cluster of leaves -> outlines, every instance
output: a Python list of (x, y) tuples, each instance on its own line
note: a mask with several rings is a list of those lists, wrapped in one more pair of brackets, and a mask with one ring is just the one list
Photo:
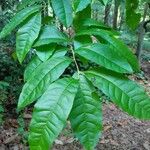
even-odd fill
[[(126, 14), (126, 19), (127, 23), (129, 26), (130, 27), (133, 29), (136, 29), (139, 23), (141, 18), (141, 14), (136, 12), (138, 7), (139, 1), (140, 0), (126, 0), (126, 11), (127, 9)], [(133, 20), (134, 17), (134, 22)]]
[[(30, 1), (26, 1), (27, 3), (12, 19), (3, 29), (0, 34), (0, 38), (3, 38), (7, 35), (14, 29), (19, 26), (16, 39), (16, 52), (19, 62), (22, 63), (31, 48), (35, 49), (36, 55), (30, 62), (25, 71), (24, 78), (25, 84), (20, 95), (18, 106), (19, 110), (36, 101), (30, 127), (29, 139), (30, 149), (33, 150), (48, 150), (52, 145), (54, 141), (60, 133), (69, 118), (73, 131), (75, 135), (87, 150), (92, 150), (96, 145), (102, 132), (102, 102), (97, 92), (97, 89), (102, 91), (106, 95), (111, 98), (113, 102), (130, 115), (142, 119), (150, 119), (150, 99), (142, 87), (127, 78), (126, 74), (131, 74), (139, 71), (138, 61), (129, 48), (121, 41), (117, 38), (118, 34), (108, 27), (103, 24), (91, 19), (91, 0), (72, 0), (51, 0), (50, 3), (55, 15), (64, 26), (67, 32), (63, 33), (53, 23), (46, 25), (42, 22), (45, 16), (42, 16), (43, 9), (48, 7), (39, 4), (41, 3), (35, 0), (31, 4)], [(96, 67), (85, 71), (80, 71), (80, 67), (76, 58), (80, 59), (83, 58), (89, 62), (93, 62)], [(73, 62), (75, 64), (77, 71), (73, 76), (67, 74), (68, 77), (61, 76), (64, 72)], [(69, 55), (71, 52), (72, 56)], [(70, 35), (70, 30), (72, 31)]]
[(5, 26), (5, 22), (6, 24), (10, 18), (13, 17), (14, 12), (12, 11), (14, 10), (17, 3), (17, 1), (15, 0), (0, 0), (1, 9), (0, 10), (0, 26), (1, 28), (4, 24)]
[[(14, 16), (14, 12), (16, 11), (16, 7), (18, 2), (18, 0), (0, 0), (0, 7), (1, 5), (0, 12), (0, 29), (2, 29), (2, 27), (8, 23), (10, 19)], [(10, 34), (12, 35), (10, 36), (6, 39), (4, 40), (9, 43), (13, 43), (14, 45), (15, 38), (14, 40), (15, 35), (14, 34)]]

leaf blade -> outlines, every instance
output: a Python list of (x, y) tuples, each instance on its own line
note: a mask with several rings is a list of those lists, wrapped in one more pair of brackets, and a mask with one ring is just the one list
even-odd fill
[(72, 107), (74, 98), (77, 91), (78, 85), (78, 81), (72, 78), (64, 78), (55, 82), (49, 86), (47, 90), (44, 94), (39, 100), (35, 106), (33, 117), (30, 127), (30, 135), (29, 137), (30, 149), (33, 150), (37, 149), (48, 150), (56, 138), (63, 128), (65, 124)]
[(42, 62), (36, 55), (30, 62), (27, 66), (24, 73), (24, 81), (28, 81), (31, 77), (31, 75), (37, 68), (41, 63), (42, 65)]
[(81, 75), (80, 77), (79, 84), (79, 88), (76, 97), (74, 101), (74, 104), (70, 115), (70, 119), (73, 130), (76, 136), (84, 146), (87, 150), (89, 150), (94, 149), (99, 139), (101, 133), (100, 133), (102, 129), (102, 105), (97, 94), (95, 89), (92, 84), (88, 79)]
[(144, 90), (144, 89), (134, 82), (130, 80), (126, 77), (116, 73), (100, 68), (100, 69), (93, 70), (89, 71), (86, 72), (86, 76), (91, 80), (93, 78), (95, 82), (93, 82), (95, 85), (97, 87), (105, 94), (111, 98), (113, 102), (119, 106), (122, 109), (129, 114), (140, 119), (144, 119), (145, 120), (150, 119), (150, 99), (149, 97)]
[(137, 59), (135, 55), (133, 54), (131, 49), (130, 49), (120, 40), (114, 37), (113, 38), (113, 33), (109, 31), (107, 31), (100, 29), (90, 29), (86, 30), (83, 30), (77, 33), (77, 35), (94, 35), (98, 36), (106, 41), (114, 47), (115, 47), (114, 51), (116, 48), (116, 52), (123, 56), (130, 64), (131, 65), (133, 70), (137, 72), (140, 70), (139, 64)]
[(131, 68), (129, 63), (122, 57), (115, 52), (113, 47), (110, 46), (105, 44), (101, 44), (95, 43), (96, 44), (92, 44), (82, 47), (81, 47), (75, 51), (77, 53), (83, 57), (92, 61), (99, 65), (101, 65), (106, 68), (112, 70), (113, 70), (120, 73), (131, 73), (133, 72), (132, 68)]
[(71, 1), (69, 0), (51, 0), (52, 6), (56, 15), (63, 24), (67, 27), (68, 27), (72, 24), (73, 20), (73, 15), (72, 17), (73, 12), (72, 10)]
[(2, 30), (0, 33), (0, 39), (1, 39), (8, 35), (13, 30), (21, 23), (28, 17), (32, 14), (38, 11), (39, 11), (40, 7), (41, 6), (32, 6), (27, 8), (26, 8), (17, 13), (11, 20)]
[(60, 76), (69, 65), (71, 62), (71, 60), (69, 58), (65, 57), (60, 57), (58, 58), (52, 58), (46, 61), (39, 66), (30, 79), (24, 86), (20, 95), (18, 104), (18, 108), (21, 109), (35, 101), (35, 100), (41, 96), (46, 89), (49, 84), (50, 84), (59, 78)]
[[(29, 81), (36, 72), (36, 71), (40, 66), (41, 65), (43, 64), (43, 60), (42, 62), (41, 59), (37, 56), (35, 56), (30, 62), (27, 66), (24, 73), (24, 81)], [(67, 52), (68, 49), (64, 47), (60, 46), (57, 46), (52, 56), (51, 55), (49, 59), (52, 58), (57, 58), (64, 57)]]
[(28, 53), (37, 37), (38, 37), (40, 31), (41, 25), (41, 14), (39, 13), (37, 14), (36, 14), (29, 19), (29, 21), (20, 28), (17, 33), (16, 44), (16, 52), (19, 62), (22, 63), (25, 58), (26, 54)]
[(67, 36), (59, 31), (55, 26), (51, 25), (47, 25), (44, 27), (43, 28), (40, 35), (39, 36), (39, 37), (36, 42), (35, 41), (34, 47), (38, 47), (44, 45), (50, 44), (53, 43), (57, 43), (68, 42), (69, 40)]
[(36, 48), (36, 53), (37, 55), (43, 62), (47, 60), (52, 56), (54, 51), (55, 51), (56, 45), (57, 44), (51, 44), (42, 46)]

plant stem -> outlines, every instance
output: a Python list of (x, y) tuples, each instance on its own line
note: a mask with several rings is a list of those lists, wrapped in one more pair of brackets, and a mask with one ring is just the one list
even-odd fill
[(78, 80), (79, 78), (80, 72), (78, 64), (76, 59), (74, 49), (73, 51), (73, 46), (71, 44), (70, 48), (72, 53), (73, 59), (74, 60), (77, 71), (78, 75)]
[[(73, 58), (76, 68), (78, 76), (78, 80), (80, 77), (80, 72), (78, 64), (76, 58), (74, 50), (74, 46), (71, 42), (70, 47), (70, 49), (72, 53)], [(68, 28), (68, 33), (71, 40), (73, 35), (74, 36), (75, 35), (71, 34), (75, 32), (71, 32), (74, 30), (72, 28)]]

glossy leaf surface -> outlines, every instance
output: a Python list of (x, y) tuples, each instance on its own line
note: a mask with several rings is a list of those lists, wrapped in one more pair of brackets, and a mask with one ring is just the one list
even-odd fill
[(29, 81), (25, 84), (20, 95), (18, 105), (18, 109), (23, 108), (28, 105), (35, 101), (36, 99), (40, 97), (49, 85), (51, 83), (59, 78), (66, 68), (67, 68), (71, 61), (69, 58), (65, 57), (58, 57), (56, 58), (52, 58), (46, 61), (40, 65), (33, 74)]
[(28, 65), (27, 66), (24, 73), (24, 81), (28, 81), (31, 77), (33, 73), (38, 67), (41, 63), (42, 65), (42, 61), (38, 58), (40, 57), (36, 56), (33, 58), (32, 59)]
[(75, 38), (74, 39), (74, 48), (77, 49), (85, 45), (87, 45), (93, 42), (92, 41), (92, 40), (90, 36), (85, 35), (83, 36), (79, 36)]
[(97, 69), (89, 71), (86, 72), (86, 76), (90, 79), (92, 80), (96, 87), (97, 87), (105, 94), (110, 97), (115, 104), (116, 104), (126, 112), (133, 116), (138, 118), (141, 119), (150, 119), (150, 99), (144, 90), (144, 89), (134, 82), (130, 80), (122, 75), (100, 68), (101, 69)]
[(31, 6), (33, 7), (28, 7), (22, 10), (15, 15), (10, 21), (2, 30), (0, 33), (0, 39), (3, 38), (11, 33), (12, 31), (13, 30), (21, 23), (26, 19), (32, 14), (38, 11), (39, 11), (40, 7), (41, 6)]
[(109, 45), (107, 45), (95, 43), (96, 44), (91, 44), (87, 46), (82, 47), (76, 50), (75, 52), (87, 59), (91, 60), (92, 61), (99, 65), (101, 65), (107, 68), (108, 69), (113, 70), (120, 73), (132, 73), (133, 71), (129, 64), (124, 58), (119, 56), (118, 53), (115, 52), (114, 47), (112, 47)]
[(76, 94), (78, 87), (78, 81), (72, 78), (64, 78), (57, 81), (49, 86), (46, 91), (43, 95), (38, 101), (35, 106), (33, 116), (30, 127), (29, 144), (30, 142), (30, 150), (48, 150), (52, 145), (52, 144), (59, 134), (63, 128), (66, 123), (69, 114), (73, 105), (74, 98)]
[(136, 57), (128, 47), (120, 40), (114, 37), (112, 32), (103, 30), (101, 29), (91, 29), (87, 30), (84, 30), (77, 33), (77, 35), (96, 35), (103, 39), (116, 48), (113, 49), (117, 51), (115, 52), (118, 53), (126, 59), (132, 67), (133, 70), (135, 71), (139, 71), (139, 65), (138, 61)]
[(44, 61), (48, 60), (53, 54), (55, 50), (56, 46), (55, 44), (49, 44), (51, 45), (46, 45), (39, 47), (36, 48), (36, 53), (41, 60)]
[(16, 52), (19, 62), (22, 63), (25, 58), (26, 54), (28, 53), (32, 46), (35, 40), (38, 36), (40, 31), (41, 25), (41, 14), (37, 13), (39, 14), (36, 14), (30, 18), (29, 19), (22, 27), (18, 30), (16, 40)]
[(60, 57), (65, 56), (68, 50), (68, 48), (60, 46), (57, 46), (55, 50), (55, 52), (54, 52), (52, 57)]
[[(24, 77), (24, 81), (29, 81), (31, 77), (35, 74), (38, 67), (43, 64), (43, 60), (42, 62), (41, 59), (37, 56), (35, 56), (32, 60), (31, 62), (30, 60), (30, 62), (27, 66), (25, 70)], [(55, 49), (55, 50), (51, 56), (49, 57), (52, 58), (57, 58), (65, 56), (65, 55), (67, 52), (67, 48), (61, 47), (62, 46), (57, 46)]]
[(91, 7), (89, 4), (85, 9), (81, 11), (76, 13), (75, 18), (74, 16), (73, 24), (75, 31), (79, 31), (78, 30), (80, 31), (82, 28), (83, 27), (82, 22), (84, 20), (87, 18), (91, 18), (91, 13), (92, 15), (91, 11)]
[(79, 87), (74, 103), (71, 113), (70, 118), (71, 124), (75, 135), (84, 146), (87, 150), (93, 150), (97, 143), (101, 134), (102, 126), (102, 106), (98, 95), (97, 94), (95, 89), (90, 81), (83, 76), (81, 74), (79, 82)]
[(36, 47), (49, 44), (54, 43), (59, 43), (68, 42), (68, 37), (64, 34), (59, 31), (55, 26), (51, 25), (48, 25), (44, 26), (42, 30), (40, 35), (39, 36), (39, 37), (34, 45), (34, 47)]
[(71, 25), (73, 21), (73, 16), (72, 5), (71, 0), (51, 0), (52, 6), (56, 15), (63, 24), (64, 25), (67, 27), (71, 26)]
[(82, 26), (87, 27), (97, 27), (102, 28), (111, 29), (108, 27), (103, 23), (99, 21), (93, 20), (95, 19), (87, 18), (83, 20), (82, 21)]

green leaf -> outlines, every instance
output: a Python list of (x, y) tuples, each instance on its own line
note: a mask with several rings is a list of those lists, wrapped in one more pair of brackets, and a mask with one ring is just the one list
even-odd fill
[(20, 95), (18, 104), (18, 108), (21, 109), (33, 102), (43, 94), (43, 93), (49, 85), (51, 83), (58, 79), (71, 62), (71, 61), (69, 58), (65, 57), (58, 57), (56, 58), (52, 58), (46, 61), (39, 66), (33, 74), (29, 81), (25, 84)]
[(96, 68), (96, 69), (88, 71), (85, 73), (88, 78), (92, 80), (94, 85), (100, 89), (103, 93), (111, 98), (113, 102), (119, 106), (122, 109), (129, 114), (140, 119), (144, 119), (146, 120), (150, 119), (150, 98), (146, 93), (144, 89), (134, 82), (130, 80), (126, 77), (116, 73), (100, 68)]
[(102, 124), (102, 105), (99, 98), (98, 94), (97, 94), (95, 89), (90, 81), (83, 76), (81, 74), (79, 84), (79, 88), (75, 99), (74, 102), (74, 104), (71, 112), (70, 119), (73, 130), (73, 131), (75, 134), (75, 135), (84, 146), (87, 150), (93, 150), (99, 140), (100, 134), (101, 136)]
[(26, 55), (30, 50), (35, 40), (38, 36), (40, 31), (41, 25), (41, 14), (37, 13), (39, 14), (36, 14), (30, 18), (29, 19), (22, 27), (18, 30), (16, 40), (16, 52), (19, 62), (22, 63), (26, 56)]
[(119, 53), (119, 55), (123, 56), (129, 63), (132, 67), (133, 70), (135, 71), (139, 71), (140, 69), (138, 61), (136, 57), (132, 52), (132, 50), (127, 47), (122, 41), (114, 37), (113, 38), (113, 33), (109, 31), (107, 31), (100, 29), (89, 29), (87, 30), (83, 30), (77, 33), (77, 35), (81, 36), (82, 35), (94, 35), (98, 36), (106, 41), (111, 45), (113, 46), (115, 51), (117, 52), (115, 53)]
[(71, 0), (51, 0), (52, 6), (56, 15), (63, 24), (64, 26), (68, 27), (72, 25), (73, 19), (73, 14)]
[(68, 42), (69, 40), (67, 36), (59, 31), (54, 25), (48, 25), (44, 26), (40, 35), (39, 36), (39, 37), (34, 45), (34, 47), (36, 47), (49, 44), (54, 43), (61, 43)]
[[(114, 32), (108, 29), (106, 29), (100, 28), (102, 29), (95, 27), (91, 28), (88, 28), (88, 31), (87, 29), (83, 29), (79, 31), (78, 31), (76, 36), (87, 35), (93, 35), (100, 36), (101, 38), (102, 34), (101, 33), (105, 34), (103, 33), (107, 34), (102, 38), (105, 38), (105, 36), (109, 36), (114, 37)], [(115, 36), (117, 34), (118, 35), (116, 32)]]
[(24, 81), (28, 81), (31, 77), (31, 76), (33, 73), (38, 67), (38, 66), (42, 64), (42, 61), (36, 56), (33, 58), (32, 58), (31, 62), (28, 64), (25, 70), (24, 75)]
[(137, 7), (138, 9), (139, 0), (126, 0), (126, 20), (127, 24), (131, 29), (135, 30), (138, 26), (140, 22), (141, 18), (141, 14), (136, 12)]
[(77, 49), (85, 45), (92, 43), (92, 40), (90, 36), (85, 35), (83, 36), (79, 36), (74, 38), (74, 48)]
[(91, 10), (91, 5), (88, 5), (84, 10), (77, 13), (76, 14), (73, 21), (73, 25), (76, 32), (77, 31), (79, 30), (80, 32), (81, 28), (83, 28), (82, 24), (82, 20), (86, 19), (87, 18), (91, 18), (91, 13), (92, 15)]
[(68, 48), (60, 46), (57, 46), (54, 53), (52, 57), (60, 57), (65, 56), (68, 50)]
[(73, 105), (73, 103), (78, 87), (78, 81), (72, 78), (63, 78), (51, 84), (43, 95), (38, 101), (35, 106), (33, 115), (30, 127), (30, 131), (29, 140), (30, 150), (48, 150), (52, 145), (54, 141), (57, 137), (63, 128), (66, 123), (69, 114)]
[(99, 21), (97, 21), (91, 18), (87, 18), (82, 21), (82, 26), (87, 27), (96, 27), (109, 29), (111, 28), (107, 26), (103, 23)]
[(21, 23), (26, 19), (32, 14), (38, 11), (39, 11), (40, 7), (41, 6), (31, 6), (33, 7), (28, 7), (22, 10), (15, 15), (8, 24), (4, 27), (0, 33), (0, 39), (4, 38), (6, 36), (12, 32), (12, 30), (13, 30)]
[(132, 73), (133, 71), (131, 67), (127, 61), (122, 57), (115, 52), (114, 47), (111, 47), (110, 45), (95, 43), (96, 44), (92, 44), (85, 46), (84, 46), (80, 48), (75, 51), (77, 53), (83, 57), (92, 61), (99, 65), (101, 65), (106, 68), (112, 70), (113, 70), (120, 73)]
[(82, 22), (81, 20), (82, 27), (83, 25), (82, 30), (86, 28), (84, 27), (88, 28), (86, 29), (87, 31), (90, 27), (91, 29), (94, 28), (97, 29), (95, 28), (102, 29), (109, 34), (114, 35), (115, 36), (116, 34), (116, 36), (119, 35), (120, 35), (120, 33), (107, 26), (102, 22), (95, 20), (91, 18), (86, 18), (85, 20), (84, 18)]
[[(82, 46), (84, 46), (88, 44), (92, 43), (92, 38), (89, 36), (85, 35), (83, 36), (79, 36), (74, 38), (74, 49), (77, 49), (81, 47)], [(84, 66), (88, 64), (88, 60), (79, 55), (78, 56), (80, 60), (83, 64)]]
[[(38, 56), (35, 56), (27, 66), (25, 70), (24, 77), (24, 81), (29, 81), (32, 76), (36, 73), (36, 69), (41, 65), (44, 63), (40, 60)], [(55, 49), (55, 50), (51, 56), (49, 57), (52, 58), (56, 58), (65, 56), (66, 52), (67, 54), (68, 49), (64, 47), (60, 46), (57, 46)]]
[(91, 2), (91, 0), (73, 0), (73, 3), (75, 12), (77, 12), (81, 11), (87, 7)]
[(51, 56), (52, 56), (55, 50), (56, 46), (56, 44), (52, 44), (50, 45), (46, 45), (39, 47), (36, 48), (36, 53), (41, 60), (44, 61), (48, 60), (50, 57)]

